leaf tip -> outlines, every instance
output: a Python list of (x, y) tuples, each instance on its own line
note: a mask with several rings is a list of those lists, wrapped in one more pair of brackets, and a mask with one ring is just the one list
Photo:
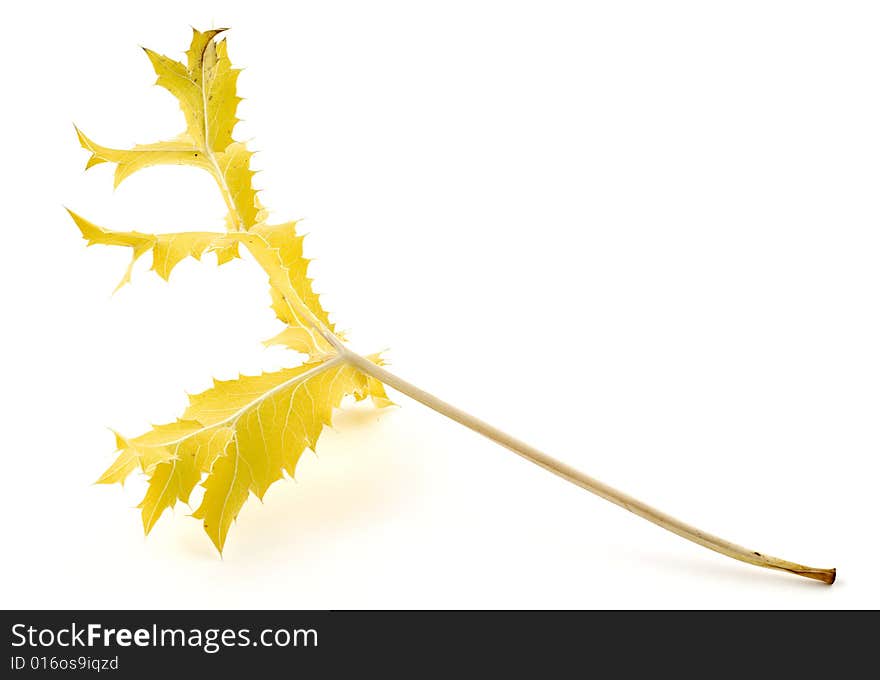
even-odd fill
[(143, 45), (138, 45), (144, 52), (154, 65), (155, 65), (157, 59), (161, 57), (158, 53)]
[(130, 447), (130, 443), (128, 439), (112, 428), (108, 428), (115, 438), (116, 450), (119, 451)]

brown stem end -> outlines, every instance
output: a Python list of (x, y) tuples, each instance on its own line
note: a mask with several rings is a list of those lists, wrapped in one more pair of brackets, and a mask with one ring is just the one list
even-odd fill
[(834, 583), (836, 579), (836, 569), (822, 569), (805, 568), (801, 569), (791, 569), (787, 571), (808, 578), (820, 581), (828, 585), (830, 585)]

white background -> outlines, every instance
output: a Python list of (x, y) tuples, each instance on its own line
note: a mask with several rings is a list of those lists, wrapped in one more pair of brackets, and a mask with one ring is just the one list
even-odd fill
[[(7, 11), (3, 42), (3, 327), (0, 607), (8, 608), (715, 607), (880, 607), (876, 526), (880, 405), (880, 205), (880, 8), (871, 2), (398, 2), (211, 2), (17, 4)], [(297, 481), (278, 482), (262, 504), (251, 498), (232, 530), (222, 561), (184, 506), (165, 516), (145, 540), (136, 509), (145, 484), (136, 475), (124, 489), (91, 485), (113, 456), (112, 427), (132, 436), (180, 414), (186, 396), (220, 378), (288, 365), (297, 355), (259, 345), (277, 331), (262, 274), (248, 259), (223, 267), (187, 260), (166, 284), (140, 264), (132, 285), (111, 297), (129, 255), (121, 249), (87, 248), (61, 206), (67, 205), (107, 228), (155, 231), (221, 227), (224, 207), (209, 178), (190, 168), (160, 168), (139, 173), (113, 192), (109, 165), (85, 173), (72, 121), (103, 145), (124, 146), (175, 135), (184, 125), (175, 101), (159, 87), (139, 44), (178, 56), (188, 46), (190, 27), (228, 26), (231, 59), (243, 67), (240, 138), (252, 140), (263, 200), (277, 220), (303, 217), (317, 285), (338, 323), (364, 352), (388, 347), (391, 370), (576, 466), (694, 524), (760, 551), (840, 572), (833, 587), (742, 565), (681, 540), (545, 472), (397, 394), (395, 410), (347, 409), (301, 464)]]

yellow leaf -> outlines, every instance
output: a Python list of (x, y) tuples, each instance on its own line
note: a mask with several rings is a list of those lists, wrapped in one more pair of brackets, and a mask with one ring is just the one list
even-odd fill
[(203, 519), (204, 528), (218, 550), (222, 551), (229, 528), (250, 493), (262, 498), (269, 487), (286, 473), (293, 477), (299, 457), (305, 449), (315, 447), (323, 427), (330, 424), (332, 412), (347, 394), (362, 399), (370, 395), (380, 404), (387, 399), (379, 383), (356, 369), (338, 356), (327, 360), (255, 376), (242, 376), (235, 380), (216, 381), (211, 389), (190, 397), (190, 404), (180, 421), (155, 427), (144, 435), (128, 440), (120, 437), (122, 450), (117, 459), (98, 481), (102, 483), (117, 483), (138, 466), (150, 475), (148, 491), (141, 505), (144, 528), (148, 533), (164, 510), (174, 506), (178, 500), (187, 502), (194, 487), (204, 474), (205, 495), (194, 516)]
[(329, 332), (334, 332), (334, 327), (311, 286), (312, 282), (306, 273), (310, 261), (302, 257), (302, 237), (296, 234), (294, 222), (275, 226), (260, 225), (248, 233), (186, 232), (163, 234), (115, 231), (102, 228), (72, 211), (68, 211), (90, 246), (96, 244), (132, 247), (132, 259), (117, 289), (129, 282), (134, 264), (142, 256), (152, 250), (153, 261), (152, 269), (167, 281), (173, 269), (180, 261), (189, 256), (199, 260), (205, 252), (216, 252), (219, 265), (238, 257), (238, 245), (245, 243), (269, 275), (273, 306), (277, 316), (289, 326), (271, 340), (268, 344), (282, 344), (315, 358), (327, 355), (333, 349), (315, 328), (315, 321)]
[(215, 251), (220, 265), (238, 256), (239, 242), (245, 245), (269, 275), (273, 311), (289, 327), (273, 340), (315, 359), (327, 355), (331, 348), (322, 333), (335, 333), (334, 326), (323, 308), (307, 274), (309, 262), (303, 255), (301, 236), (297, 235), (294, 222), (268, 226), (264, 221), (266, 214), (253, 187), (253, 172), (250, 168), (251, 153), (244, 144), (233, 139), (232, 132), (238, 120), (236, 112), (240, 99), (235, 92), (239, 70), (232, 68), (224, 41), (214, 40), (225, 28), (202, 32), (194, 29), (185, 64), (146, 49), (157, 76), (157, 83), (177, 98), (186, 121), (186, 131), (173, 140), (137, 146), (126, 151), (98, 145), (77, 128), (79, 141), (91, 154), (86, 167), (105, 162), (116, 163), (115, 185), (144, 167), (161, 164), (189, 165), (209, 172), (215, 179), (228, 209), (227, 220), (228, 237), (210, 232), (190, 232), (171, 234), (148, 234), (112, 231), (97, 226), (75, 214), (70, 213), (90, 244), (122, 245), (133, 248), (132, 260), (119, 286), (129, 282), (134, 261), (152, 249), (154, 271), (167, 280), (173, 268), (187, 256), (199, 259), (204, 252)]
[(147, 252), (152, 251), (153, 261), (151, 269), (167, 281), (175, 265), (188, 256), (199, 260), (205, 252), (216, 251), (218, 264), (223, 264), (238, 256), (238, 248), (239, 240), (232, 235), (216, 232), (189, 232), (162, 234), (147, 234), (139, 232), (125, 232), (108, 230), (98, 226), (75, 213), (67, 210), (90, 245), (100, 244), (132, 247), (133, 252), (131, 261), (117, 289), (130, 281), (133, 266), (137, 260)]
[(114, 175), (114, 187), (118, 186), (125, 179), (141, 169), (156, 165), (190, 165), (212, 172), (213, 168), (207, 155), (199, 151), (192, 140), (185, 136), (169, 141), (138, 145), (129, 150), (114, 149), (97, 144), (87, 137), (79, 128), (75, 128), (81, 145), (92, 154), (87, 163), (87, 169), (106, 161), (117, 165)]
[(96, 144), (77, 128), (80, 144), (92, 154), (87, 163), (86, 168), (108, 161), (117, 165), (114, 178), (115, 186), (138, 170), (155, 165), (189, 165), (206, 171), (213, 176), (223, 194), (229, 213), (228, 222), (231, 230), (247, 230), (265, 219), (266, 215), (252, 183), (253, 173), (250, 169), (251, 154), (243, 143), (233, 142), (232, 133), (238, 121), (236, 111), (240, 99), (235, 92), (239, 70), (233, 68), (227, 54), (225, 40), (217, 42), (213, 39), (225, 29), (201, 32), (194, 29), (186, 64), (145, 49), (157, 75), (156, 84), (164, 88), (177, 98), (186, 121), (186, 130), (175, 139), (148, 144), (137, 145), (131, 149), (117, 149)]
[[(275, 226), (262, 225), (253, 230), (265, 239), (270, 247), (277, 250), (281, 266), (286, 270), (286, 276), (298, 297), (315, 315), (325, 325), (332, 330), (332, 325), (327, 314), (321, 307), (318, 296), (312, 289), (312, 280), (308, 276), (307, 272), (310, 261), (303, 256), (303, 245), (304, 237), (297, 234), (295, 221)], [(293, 321), (279, 290), (272, 290), (273, 308), (279, 319), (290, 325)]]

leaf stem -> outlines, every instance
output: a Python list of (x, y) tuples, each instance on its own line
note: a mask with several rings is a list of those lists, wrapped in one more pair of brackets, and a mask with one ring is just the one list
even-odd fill
[(387, 385), (445, 416), (503, 446), (529, 461), (586, 490), (647, 520), (685, 539), (731, 558), (757, 566), (784, 571), (800, 576), (820, 581), (830, 585), (835, 581), (836, 570), (809, 567), (754, 551), (730, 542), (687, 524), (554, 458), (406, 381), (347, 348), (340, 351), (348, 362)]

